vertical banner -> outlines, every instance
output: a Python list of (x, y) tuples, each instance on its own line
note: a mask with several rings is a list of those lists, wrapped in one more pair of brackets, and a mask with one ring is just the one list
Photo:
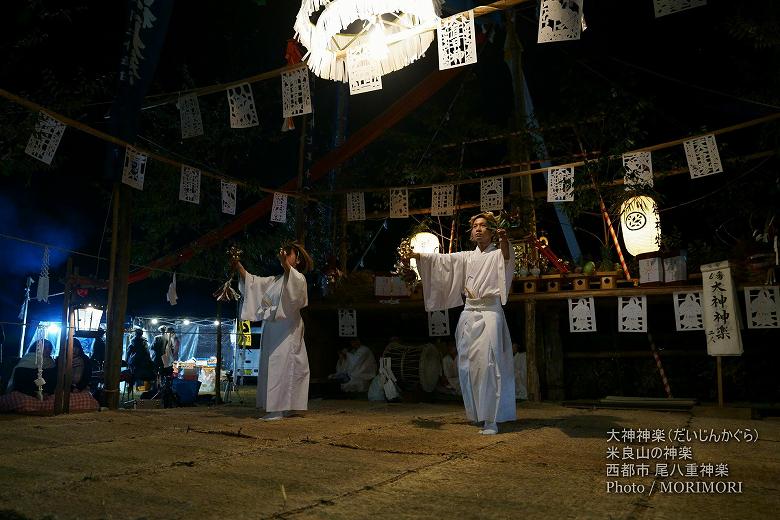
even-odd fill
[(701, 265), (703, 288), (703, 317), (704, 327), (707, 338), (707, 346), (708, 354), (714, 356), (737, 356), (743, 353), (736, 294), (728, 261)]

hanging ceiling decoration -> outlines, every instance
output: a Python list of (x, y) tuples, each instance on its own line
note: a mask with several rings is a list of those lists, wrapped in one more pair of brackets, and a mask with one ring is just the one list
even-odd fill
[(303, 0), (294, 27), (298, 41), (307, 48), (307, 53), (303, 59), (313, 73), (322, 78), (345, 82), (349, 79), (346, 64), (347, 49), (353, 47), (365, 47), (378, 62), (380, 74), (385, 74), (401, 69), (422, 57), (435, 38), (435, 34), (430, 29), (438, 23), (441, 7), (441, 0)]

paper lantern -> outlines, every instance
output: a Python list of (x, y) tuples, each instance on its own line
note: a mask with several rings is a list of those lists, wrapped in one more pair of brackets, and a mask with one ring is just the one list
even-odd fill
[[(410, 246), (415, 253), (438, 253), (440, 245), (438, 237), (430, 232), (420, 232), (413, 236), (410, 241)], [(415, 259), (410, 259), (410, 268), (417, 274), (418, 279), (420, 278)]]
[(645, 196), (638, 196), (627, 199), (621, 206), (620, 218), (623, 237), (626, 248), (631, 255), (635, 256), (645, 253), (658, 251), (660, 247), (660, 219), (656, 203), (652, 198)]

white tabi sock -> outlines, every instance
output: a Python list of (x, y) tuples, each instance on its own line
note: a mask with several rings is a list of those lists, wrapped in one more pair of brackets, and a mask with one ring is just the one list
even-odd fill
[(479, 433), (483, 435), (494, 435), (498, 433), (498, 428), (496, 422), (491, 422), (485, 421), (483, 429)]
[(260, 418), (262, 419), (260, 420), (269, 421), (280, 420), (284, 418), (283, 412), (271, 412)]

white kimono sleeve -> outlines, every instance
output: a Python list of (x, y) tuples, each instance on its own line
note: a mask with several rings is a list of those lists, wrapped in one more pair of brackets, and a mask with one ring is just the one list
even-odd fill
[(307, 284), (305, 276), (292, 267), (289, 272), (283, 276), (281, 294), (275, 316), (275, 320), (282, 320), (296, 315), (300, 309), (308, 306)]
[(515, 258), (515, 254), (511, 242), (509, 244), (509, 259), (504, 259), (502, 254), (500, 256), (504, 271), (504, 282), (501, 287), (501, 300), (502, 306), (506, 304), (508, 299), (508, 295), (511, 291), (512, 283), (514, 278)]
[(426, 311), (442, 310), (463, 305), (463, 293), (467, 261), (466, 252), (447, 254), (421, 253), (417, 265), (423, 284), (423, 292)]
[(274, 277), (260, 277), (247, 273), (245, 278), (239, 277), (239, 290), (242, 295), (242, 303), (240, 316), (241, 320), (260, 321), (263, 319), (263, 297), (273, 284), (276, 278)]

